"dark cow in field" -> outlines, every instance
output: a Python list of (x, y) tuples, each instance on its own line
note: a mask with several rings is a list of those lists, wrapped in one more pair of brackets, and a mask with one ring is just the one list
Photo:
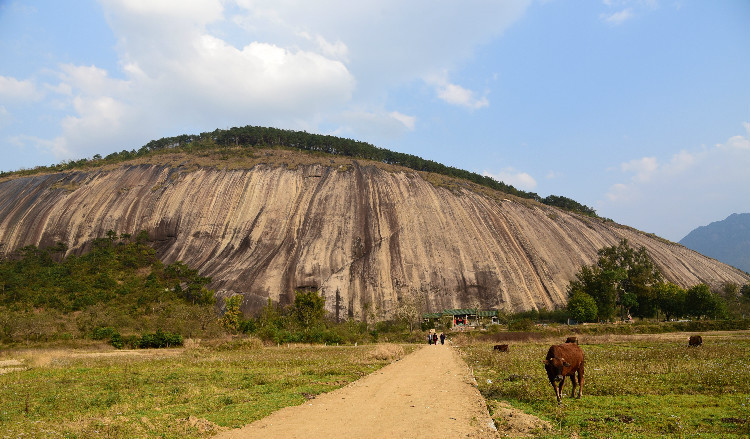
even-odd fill
[(689, 345), (690, 347), (694, 347), (701, 346), (702, 344), (702, 337), (699, 335), (693, 335), (695, 336), (690, 336), (689, 341)]
[(578, 340), (577, 337), (571, 336), (569, 338), (568, 336), (565, 342), (566, 343), (571, 343), (578, 344)]
[[(567, 343), (559, 345), (554, 345), (550, 347), (543, 363), (549, 379), (555, 391), (556, 397), (559, 403), (561, 402), (563, 385), (566, 377), (570, 375), (572, 384), (572, 390), (571, 397), (575, 397), (576, 385), (579, 386), (578, 398), (582, 397), (582, 390), (584, 378), (584, 355), (582, 350), (577, 344), (571, 343)], [(578, 375), (578, 384), (576, 381), (576, 372)]]
[(493, 349), (500, 352), (508, 352), (508, 348), (509, 348), (507, 344), (504, 344), (500, 345), (495, 345)]

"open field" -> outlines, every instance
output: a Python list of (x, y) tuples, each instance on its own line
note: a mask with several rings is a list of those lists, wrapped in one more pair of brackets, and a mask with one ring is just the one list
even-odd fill
[[(508, 401), (511, 406), (549, 421), (554, 431), (538, 431), (536, 438), (652, 438), (663, 437), (688, 438), (747, 438), (750, 434), (750, 333), (746, 331), (703, 333), (704, 345), (697, 348), (687, 348), (688, 334), (626, 335), (578, 336), (586, 357), (584, 394), (581, 400), (570, 398), (570, 380), (566, 380), (565, 395), (562, 404), (558, 405), (541, 363), (550, 345), (561, 343), (564, 339), (510, 343), (509, 353), (494, 353), (490, 343), (466, 344), (460, 348), (467, 362), (473, 369), (480, 390), (487, 400), (491, 410), (498, 407), (501, 401)], [(501, 434), (509, 420), (495, 416), (498, 429)]]
[(238, 427), (265, 416), (282, 407), (300, 404), (315, 395), (338, 388), (384, 366), (405, 353), (401, 346), (390, 345), (346, 346), (299, 346), (263, 347), (257, 339), (209, 347), (196, 346), (178, 349), (97, 352), (44, 349), (0, 352), (0, 401), (0, 438), (36, 437), (53, 438), (207, 438), (227, 428)]
[[(219, 343), (187, 344), (187, 348), (125, 351), (68, 348), (12, 350), (0, 351), (0, 438), (36, 437), (55, 438), (179, 438), (206, 438), (264, 417), (282, 407), (300, 404), (315, 395), (336, 389), (376, 370), (419, 346), (382, 345), (352, 346), (298, 346), (264, 347), (257, 339)], [(541, 363), (550, 344), (562, 342), (559, 338), (507, 341), (511, 349), (506, 353), (494, 353), (490, 342), (473, 342), (468, 338), (454, 337), (455, 345), (471, 369), (495, 419), (500, 436), (536, 429), (536, 438), (747, 438), (750, 434), (750, 331), (703, 332), (704, 346), (687, 348), (688, 333), (621, 335), (578, 335), (586, 357), (584, 396), (580, 400), (567, 397), (558, 405)], [(527, 423), (519, 429), (517, 420)], [(569, 380), (564, 393), (570, 394)]]

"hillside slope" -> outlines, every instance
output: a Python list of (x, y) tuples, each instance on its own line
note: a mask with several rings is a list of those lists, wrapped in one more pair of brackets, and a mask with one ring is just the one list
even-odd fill
[(218, 296), (242, 292), (246, 311), (256, 310), (270, 299), (289, 304), (296, 288), (318, 288), (325, 296), (327, 310), (344, 316), (388, 318), (403, 297), (423, 297), (428, 311), (474, 306), (518, 311), (566, 304), (565, 287), (582, 265), (594, 262), (597, 250), (626, 238), (635, 246), (644, 245), (668, 279), (686, 287), (701, 282), (716, 286), (727, 281), (743, 284), (749, 281), (747, 274), (683, 247), (610, 222), (571, 213), (462, 182), (402, 168), (339, 157), (278, 150), (261, 150), (249, 158), (218, 159), (173, 154), (97, 169), (13, 178), (0, 181), (0, 255), (29, 244), (45, 246), (64, 241), (71, 252), (81, 251), (93, 239), (113, 230), (119, 234), (148, 230), (155, 241), (158, 256), (168, 263), (179, 259), (212, 279)]

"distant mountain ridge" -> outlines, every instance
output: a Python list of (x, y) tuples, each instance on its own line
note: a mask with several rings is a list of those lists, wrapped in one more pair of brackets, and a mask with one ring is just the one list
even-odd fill
[(740, 269), (746, 272), (750, 272), (750, 213), (730, 214), (725, 220), (713, 222), (708, 225), (696, 228), (683, 238), (679, 243), (700, 253)]

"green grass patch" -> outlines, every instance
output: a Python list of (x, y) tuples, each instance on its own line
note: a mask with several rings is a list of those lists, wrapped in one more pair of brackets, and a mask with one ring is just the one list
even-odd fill
[[(282, 407), (301, 404), (307, 399), (342, 386), (386, 365), (389, 361), (376, 359), (371, 353), (377, 345), (339, 347), (325, 346), (259, 347), (248, 349), (193, 348), (176, 350), (145, 351), (114, 356), (73, 356), (54, 352), (55, 358), (47, 365), (0, 375), (0, 438), (32, 437), (61, 438), (107, 437), (112, 438), (206, 438), (225, 428), (235, 428), (261, 418)], [(36, 353), (32, 350), (21, 353), (29, 365), (34, 363), (34, 356), (50, 356), (44, 352)]]
[(588, 438), (654, 438), (661, 437), (694, 438), (747, 438), (750, 433), (750, 338), (713, 336), (700, 348), (688, 348), (685, 343), (659, 339), (626, 341), (581, 345), (586, 357), (584, 395), (581, 400), (570, 398), (571, 387), (568, 379), (564, 392), (567, 397), (558, 405), (541, 362), (550, 344), (522, 342), (511, 345), (508, 353), (494, 353), (490, 344), (478, 343), (465, 346), (461, 351), (473, 370), (481, 392), (489, 400), (505, 400), (516, 408), (551, 422), (556, 430), (536, 437), (553, 438), (573, 437)]

